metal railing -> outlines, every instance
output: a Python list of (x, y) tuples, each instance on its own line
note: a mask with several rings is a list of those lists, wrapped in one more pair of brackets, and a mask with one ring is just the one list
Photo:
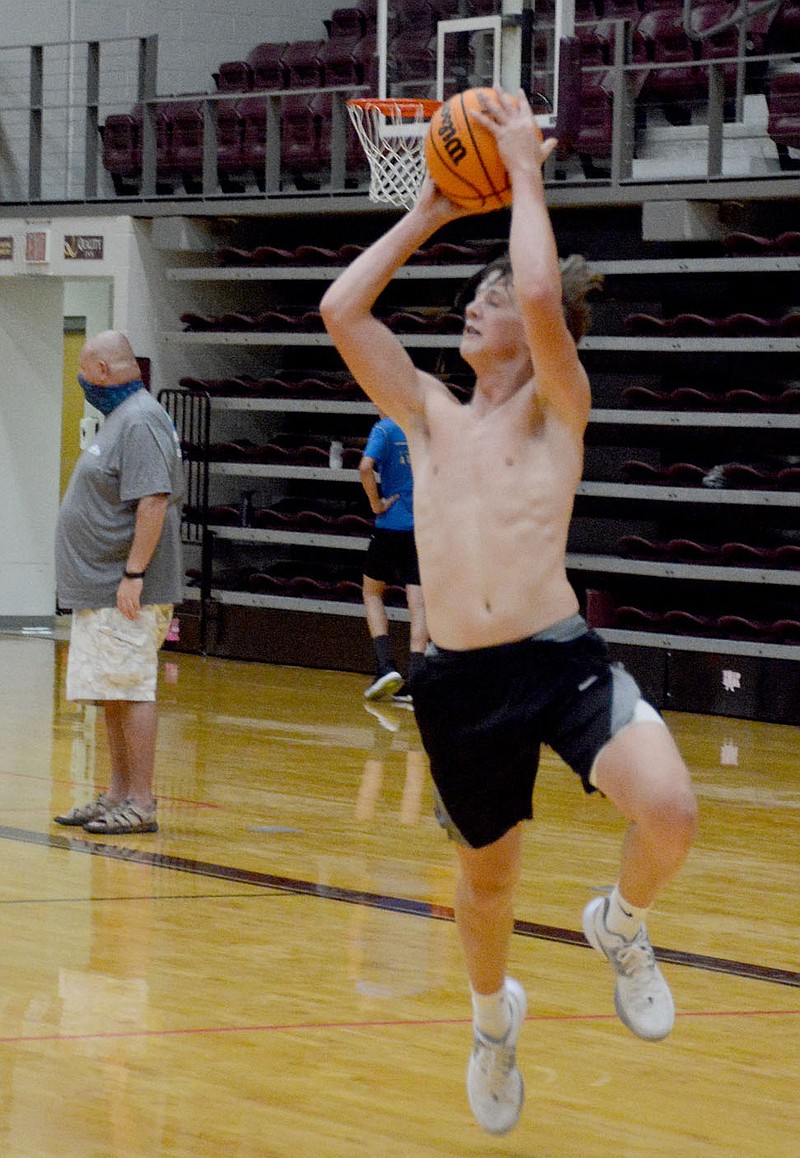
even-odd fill
[[(366, 85), (225, 92), (157, 94), (158, 37), (0, 48), (0, 63), (11, 52), (16, 69), (0, 69), (0, 205), (21, 207), (54, 203), (104, 205), (197, 200), (270, 199), (284, 196), (366, 194), (366, 169), (354, 175), (347, 167), (347, 97), (368, 92)], [(725, 153), (729, 124), (745, 125), (746, 97), (758, 94), (758, 76), (766, 99), (765, 79), (770, 71), (800, 69), (797, 53), (748, 55), (742, 35), (736, 55), (676, 63), (636, 62), (632, 59), (632, 27), (628, 21), (614, 21), (613, 60), (583, 69), (585, 75), (600, 74), (609, 93), (610, 123), (608, 156), (590, 173), (548, 167), (549, 183), (620, 189), (638, 180), (635, 162), (654, 106), (642, 102), (651, 79), (661, 71), (679, 67), (705, 77), (704, 93), (694, 111), (708, 136), (698, 177), (715, 183), (726, 178)], [(301, 96), (330, 97), (330, 141), (320, 162), (315, 189), (300, 188), (281, 164), (284, 101)], [(219, 147), (220, 107), (256, 99), (264, 102), (263, 171), (251, 172), (232, 190), (220, 182)], [(158, 176), (164, 165), (164, 141), (159, 142), (159, 122), (168, 106), (191, 101), (202, 110), (202, 160), (190, 192), (177, 172), (170, 175), (171, 187)], [(115, 192), (102, 155), (104, 120), (117, 111), (141, 110), (136, 173), (127, 193)], [(697, 150), (690, 168), (674, 157), (669, 171), (659, 175), (658, 182), (698, 179)], [(765, 180), (787, 175), (777, 163), (740, 176)], [(772, 149), (764, 128), (755, 125), (752, 133)], [(19, 102), (16, 92), (27, 92), (28, 100)], [(65, 74), (72, 84), (57, 83)], [(775, 2), (765, 0), (758, 12)], [(3, 84), (13, 100), (4, 99)], [(574, 148), (581, 153), (580, 135)]]

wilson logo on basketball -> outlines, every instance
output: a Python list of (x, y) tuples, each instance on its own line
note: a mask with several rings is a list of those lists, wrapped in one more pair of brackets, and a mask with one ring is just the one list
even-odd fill
[(441, 114), (438, 134), (450, 159), (457, 165), (462, 161), (467, 154), (467, 150), (457, 135), (448, 105), (444, 105), (441, 110)]

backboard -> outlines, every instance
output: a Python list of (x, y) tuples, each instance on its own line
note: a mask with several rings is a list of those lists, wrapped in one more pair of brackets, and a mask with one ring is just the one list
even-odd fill
[(563, 38), (574, 35), (575, 0), (426, 0), (378, 0), (377, 17), (378, 97), (419, 97), (442, 100), (466, 88), (485, 85), (516, 92), (521, 86), (528, 94), (541, 127), (552, 128), (558, 115), (559, 91)]

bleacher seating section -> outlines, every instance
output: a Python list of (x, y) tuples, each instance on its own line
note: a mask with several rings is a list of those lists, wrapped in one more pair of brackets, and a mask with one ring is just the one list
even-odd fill
[[(710, 0), (693, 8), (691, 22), (697, 37), (687, 37), (681, 0), (577, 0), (576, 32), (581, 44), (582, 120), (573, 151), (580, 156), (587, 177), (604, 175), (611, 153), (613, 98), (609, 67), (613, 61), (615, 21), (626, 20), (632, 33), (632, 60), (643, 67), (635, 83), (640, 118), (656, 108), (673, 124), (687, 124), (705, 104), (709, 89), (708, 63), (738, 54), (738, 26), (707, 35), (734, 12), (733, 0)], [(324, 23), (325, 39), (255, 45), (244, 60), (223, 61), (213, 75), (217, 94), (231, 94), (231, 100), (217, 102), (218, 179), (224, 192), (238, 192), (253, 182), (263, 191), (267, 126), (266, 101), (259, 93), (338, 86), (377, 92), (376, 0), (363, 0), (358, 5), (336, 8)], [(779, 7), (755, 12), (747, 28), (745, 90), (763, 92), (769, 107), (768, 133), (777, 147), (781, 166), (790, 170), (798, 164), (789, 149), (800, 148), (800, 73), (789, 70), (771, 75), (762, 58), (765, 53), (785, 53), (800, 49), (800, 0), (784, 0)], [(389, 9), (388, 77), (391, 93), (434, 96), (436, 21), (458, 15), (458, 0), (394, 0)], [(305, 92), (287, 96), (281, 102), (282, 178), (300, 188), (320, 188), (330, 171), (332, 97)], [(170, 192), (182, 184), (188, 193), (201, 189), (203, 125), (201, 94), (187, 94), (185, 98), (158, 106), (157, 180), (159, 192)], [(103, 127), (103, 163), (120, 195), (137, 191), (141, 175), (141, 109), (109, 115)], [(548, 82), (543, 73), (553, 18), (546, 4), (536, 6), (532, 92), (547, 92)], [(350, 185), (366, 181), (366, 166), (356, 138), (348, 124), (346, 167)], [(724, 88), (728, 111), (736, 93), (736, 63), (723, 65)], [(495, 14), (501, 9), (498, 0), (471, 0), (469, 15)], [(449, 38), (446, 45), (455, 52), (455, 38)]]

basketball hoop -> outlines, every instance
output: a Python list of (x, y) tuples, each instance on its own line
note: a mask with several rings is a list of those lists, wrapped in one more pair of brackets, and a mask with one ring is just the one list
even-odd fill
[(369, 163), (371, 174), (369, 196), (371, 201), (409, 208), (415, 201), (425, 173), (424, 140), (429, 120), (442, 102), (428, 99), (384, 98), (351, 98), (347, 102), (349, 114)]

